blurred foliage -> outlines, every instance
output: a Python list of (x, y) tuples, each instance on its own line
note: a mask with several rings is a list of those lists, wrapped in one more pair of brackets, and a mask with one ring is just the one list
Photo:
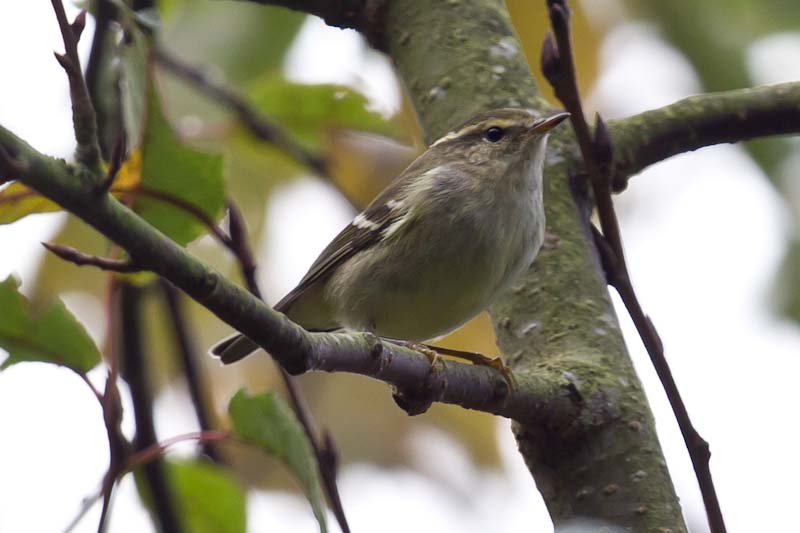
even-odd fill
[(167, 474), (176, 495), (176, 505), (179, 510), (182, 522), (189, 533), (244, 533), (246, 529), (246, 494), (236, 481), (222, 468), (212, 463), (199, 461), (166, 461)]
[[(540, 58), (541, 47), (545, 34), (549, 31), (550, 26), (545, 7), (545, 1), (535, 2), (528, 0), (506, 0), (507, 6), (531, 71), (544, 97), (554, 104), (560, 106), (549, 84), (541, 73)], [(573, 44), (579, 87), (582, 94), (588, 94), (598, 73), (598, 52), (603, 37), (602, 28), (597, 28), (590, 23), (580, 2), (572, 1), (570, 5), (573, 15), (571, 20), (572, 32), (575, 37)]]
[[(139, 32), (131, 31), (128, 37), (120, 43), (118, 51), (119, 59), (118, 65), (119, 87), (119, 107), (107, 104), (108, 108), (118, 111), (121, 116), (122, 124), (117, 124), (115, 129), (122, 129), (125, 135), (129, 149), (139, 147), (142, 141), (148, 113), (146, 97), (153, 91), (148, 89), (150, 68), (149, 63), (150, 44), (146, 37)], [(109, 138), (116, 138), (120, 131), (104, 131), (103, 136)], [(98, 91), (106, 94), (115, 92), (106, 86), (104, 91), (100, 87)], [(110, 76), (105, 83), (114, 84), (114, 78)], [(109, 65), (107, 69), (113, 68)]]
[[(162, 459), (163, 468), (172, 493), (176, 518), (182, 529), (188, 533), (246, 533), (246, 493), (238, 483), (225, 468), (204, 459), (167, 459)], [(149, 512), (156, 513), (151, 492), (141, 468), (133, 470), (134, 481), (142, 502)]]
[(62, 210), (60, 206), (38, 194), (37, 192), (18, 182), (12, 182), (0, 190), (0, 224), (10, 224), (30, 214), (39, 213), (53, 212)]
[[(659, 0), (628, 0), (628, 4), (636, 14), (645, 17), (656, 24), (664, 37), (692, 63), (704, 89), (708, 92), (748, 87), (754, 85), (747, 63), (748, 50), (754, 40), (774, 32), (787, 31), (797, 31), (800, 18), (800, 2), (793, 0), (768, 0), (764, 1), (744, 0), (709, 0), (702, 2), (687, 0), (677, 0), (666, 2)], [(751, 141), (745, 144), (749, 153), (769, 177), (773, 179), (780, 162), (789, 152), (788, 143), (777, 139)]]
[(396, 134), (396, 129), (379, 114), (367, 109), (368, 101), (364, 96), (347, 87), (328, 84), (308, 85), (292, 83), (279, 76), (272, 75), (260, 79), (253, 83), (249, 84), (247, 92), (253, 105), (267, 116), (276, 121), (311, 148), (317, 148), (329, 130), (336, 128), (356, 129), (386, 135)]
[(351, 198), (358, 208), (365, 206), (385, 188), (391, 180), (401, 173), (414, 159), (419, 154), (418, 150), (389, 138), (346, 129), (332, 131), (323, 149), (327, 159), (329, 171), (334, 182), (347, 198)]
[[(220, 218), (225, 202), (225, 196), (222, 169), (222, 157), (212, 155), (181, 145), (163, 116), (157, 96), (151, 92), (148, 102), (148, 112), (142, 148), (141, 185), (157, 192), (167, 194), (197, 208), (213, 220)], [(206, 227), (195, 215), (161, 200), (138, 194), (133, 203), (134, 210), (159, 230), (183, 246), (208, 231)]]
[(322, 493), (320, 475), (310, 443), (304, 429), (289, 406), (279, 397), (272, 393), (251, 396), (242, 388), (231, 400), (229, 406), (229, 413), (236, 435), (258, 446), (285, 465), (294, 475), (310, 502), (323, 533), (327, 530), (324, 498)]
[[(704, 89), (708, 92), (753, 86), (754, 82), (748, 64), (748, 51), (755, 40), (780, 32), (800, 32), (800, 2), (793, 0), (708, 0), (701, 2), (689, 0), (627, 0), (626, 4), (636, 16), (644, 17), (657, 26), (663, 36), (692, 63)], [(785, 139), (772, 139), (751, 140), (744, 145), (751, 157), (762, 169), (795, 214), (800, 208), (780, 181), (779, 171), (784, 161), (799, 148)], [(800, 256), (796, 241), (791, 239), (787, 246), (775, 287), (777, 309), (796, 322), (800, 322)], [(797, 233), (800, 220), (794, 215), (793, 231)]]
[(221, 69), (227, 82), (235, 86), (240, 86), (250, 80), (261, 77), (265, 73), (277, 71), (283, 64), (285, 54), (305, 18), (303, 14), (296, 11), (246, 2), (221, 2), (202, 0), (163, 0), (158, 4), (170, 4), (163, 12), (163, 41), (188, 62), (215, 66)]
[[(347, 87), (327, 84), (307, 85), (289, 82), (281, 69), (304, 18), (297, 12), (245, 2), (218, 2), (207, 0), (159, 0), (162, 23), (159, 44), (234, 89), (303, 144), (326, 158), (332, 182), (358, 207), (367, 204), (421, 149), (414, 112), (404, 98), (400, 112), (389, 120), (370, 110), (368, 99)], [(119, 72), (124, 122), (129, 139), (129, 158), (114, 184), (115, 190), (128, 191), (141, 184), (182, 197), (218, 221), (226, 194), (234, 199), (245, 218), (260, 266), (271, 259), (258, 248), (264, 228), (265, 210), (275, 189), (309, 172), (274, 147), (253, 138), (230, 113), (186, 83), (148, 63), (147, 42), (134, 32), (120, 41)], [(499, 460), (495, 439), (495, 417), (439, 404), (420, 417), (410, 418), (396, 408), (386, 385), (354, 375), (314, 375), (299, 379), (315, 417), (334, 434), (343, 462), (367, 461), (392, 466), (412, 463), (412, 447), (407, 444), (421, 427), (436, 426), (454, 437), (480, 467), (498, 467)], [(694, 64), (706, 89), (715, 90), (751, 85), (745, 57), (752, 40), (774, 31), (797, 31), (800, 3), (794, 0), (709, 0), (705, 2), (649, 0), (624, 0), (628, 17), (647, 19)], [(89, 338), (61, 304), (47, 304), (53, 294), (64, 294), (78, 316), (104, 316), (108, 277), (94, 269), (78, 268), (46, 253), (34, 281), (30, 307), (7, 279), (0, 287), (0, 298), (10, 299), (30, 326), (43, 315), (29, 314), (31, 307), (47, 308), (79, 344)], [(197, 520), (211, 525), (224, 515), (233, 532), (244, 522), (241, 490), (214, 467), (196, 462), (169, 466), (183, 500), (212, 514), (198, 516)], [(239, 279), (237, 266), (194, 217), (155, 200), (138, 196), (132, 206), (176, 240), (233, 279)], [(264, 421), (275, 417), (289, 425), (287, 409), (276, 396), (251, 397), (239, 392), (230, 405), (236, 429), (261, 442), (263, 447), (291, 462), (286, 450), (275, 443), (291, 437), (270, 435)], [(222, 412), (224, 400), (244, 384), (255, 389), (278, 389), (280, 382), (269, 358), (262, 354), (225, 370), (209, 358), (201, 358)], [(582, 93), (588, 94), (598, 75), (598, 51), (610, 27), (590, 20), (586, 2), (571, 1), (575, 52)], [(175, 377), (173, 339), (163, 318), (163, 301), (150, 292), (146, 298), (146, 352), (160, 391)], [(547, 98), (557, 104), (540, 73), (539, 50), (548, 25), (543, 1), (506, 0), (532, 72)], [(224, 448), (238, 477), (261, 486), (292, 486), (272, 461), (239, 446)], [(453, 348), (497, 355), (491, 324), (483, 314), (438, 343)], [(28, 214), (52, 210), (53, 206), (13, 182), (0, 192), (0, 223), (8, 223)], [(118, 252), (84, 224), (69, 216), (53, 240), (95, 255), (113, 255)], [(230, 330), (201, 306), (193, 303), (188, 307), (196, 345), (205, 349)], [(787, 288), (782, 293), (784, 306), (800, 320), (799, 253), (784, 265)], [(775, 141), (751, 143), (751, 152), (770, 175), (787, 149)], [(298, 463), (301, 480), (308, 474), (307, 442)], [(205, 499), (205, 492), (226, 495), (218, 508)], [(84, 369), (100, 360), (96, 350), (78, 365)], [(70, 295), (86, 295), (73, 307)], [(25, 196), (14, 202), (7, 199), (22, 192)], [(203, 152), (224, 153), (224, 158)], [(9, 304), (0, 301), (4, 313)]]
[(2, 368), (24, 361), (32, 361), (47, 362), (65, 366), (81, 374), (85, 374), (100, 362), (100, 353), (83, 326), (71, 313), (60, 300), (56, 300), (43, 309), (37, 310), (32, 309), (27, 299), (19, 291), (19, 282), (14, 277), (9, 277), (0, 284), (0, 308), (3, 314), (0, 323), (0, 346), (8, 352), (8, 358), (2, 363)]
[(707, 0), (700, 2), (689, 0), (674, 0), (667, 2), (659, 0), (627, 0), (627, 4), (635, 15), (642, 16), (655, 23), (666, 38), (687, 57), (694, 66), (706, 90), (715, 91), (746, 87), (752, 84), (746, 61), (747, 50), (754, 40), (771, 33), (783, 31), (797, 31), (800, 18), (800, 2), (793, 0)]

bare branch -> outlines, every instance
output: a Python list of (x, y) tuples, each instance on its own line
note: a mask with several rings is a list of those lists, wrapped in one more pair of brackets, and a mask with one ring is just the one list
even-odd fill
[[(216, 425), (214, 411), (206, 397), (210, 390), (208, 386), (207, 379), (198, 356), (200, 352), (195, 348), (194, 339), (178, 291), (169, 283), (162, 280), (160, 288), (167, 305), (167, 309), (177, 347), (179, 357), (199, 426), (204, 433), (212, 432)], [(223, 459), (211, 441), (202, 441), (202, 450), (205, 455), (215, 462), (220, 463)]]
[[(148, 373), (148, 367), (142, 345), (143, 333), (141, 325), (141, 289), (128, 283), (120, 283), (118, 294), (120, 310), (120, 374), (128, 384), (133, 405), (136, 428), (134, 448), (137, 453), (150, 448), (158, 443), (153, 416), (154, 411), (152, 385)], [(142, 465), (143, 479), (147, 485), (159, 531), (166, 533), (178, 533), (183, 531), (175, 497), (168, 479), (164, 463), (158, 460), (152, 460)]]
[(163, 191), (142, 185), (139, 185), (132, 189), (116, 189), (112, 187), (111, 192), (115, 194), (126, 195), (134, 195), (138, 194), (164, 202), (184, 211), (194, 217), (203, 224), (216, 239), (230, 249), (231, 244), (229, 237), (221, 230), (215, 220), (198, 206), (179, 197)]
[(724, 533), (726, 529), (709, 466), (709, 447), (693, 426), (664, 354), (663, 345), (651, 320), (642, 309), (631, 283), (625, 259), (620, 230), (611, 195), (613, 147), (610, 135), (601, 117), (597, 116), (595, 133), (592, 137), (586, 123), (577, 86), (575, 67), (572, 57), (569, 12), (566, 0), (548, 0), (549, 12), (557, 46), (548, 37), (543, 48), (543, 70), (554, 87), (556, 95), (571, 114), (571, 118), (586, 170), (589, 175), (602, 232), (594, 235), (608, 281), (619, 293), (647, 350), (675, 414), (696, 473), (706, 508), (710, 528), (713, 533)]
[(86, 14), (83, 10), (72, 24), (69, 23), (61, 0), (51, 0), (61, 32), (65, 48), (65, 55), (56, 54), (56, 58), (68, 75), (73, 114), (73, 124), (75, 136), (77, 142), (76, 155), (76, 161), (93, 171), (99, 170), (101, 160), (95, 114), (81, 69), (77, 48), (77, 44), (84, 26)]
[(110, 272), (129, 273), (143, 270), (127, 260), (120, 260), (100, 257), (87, 254), (71, 247), (53, 243), (41, 242), (46, 249), (64, 260), (75, 264), (79, 266), (93, 266)]
[(127, 142), (125, 132), (121, 131), (111, 153), (111, 158), (109, 166), (103, 179), (99, 184), (97, 192), (103, 194), (109, 191), (125, 159)]
[(228, 209), (228, 217), (231, 246), (230, 248), (236, 257), (246, 285), (248, 289), (253, 295), (262, 300), (263, 298), (256, 279), (256, 266), (253, 254), (249, 245), (249, 241), (246, 226), (243, 218), (238, 208), (230, 199), (227, 203)]
[(251, 106), (247, 101), (234, 91), (215, 81), (201, 70), (183, 62), (162, 47), (156, 47), (153, 51), (153, 58), (158, 64), (171, 73), (192, 84), (196, 89), (233, 112), (244, 127), (257, 139), (274, 146), (305, 166), (324, 176), (328, 174), (325, 160), (320, 156), (310, 151), (298, 143), (278, 124), (264, 116)]
[(155, 460), (162, 456), (169, 447), (182, 442), (193, 441), (204, 444), (227, 440), (232, 438), (231, 434), (227, 431), (219, 430), (203, 430), (205, 431), (194, 432), (178, 435), (160, 442), (155, 443), (131, 455), (129, 459), (128, 463), (125, 467), (125, 471), (131, 471)]
[(648, 166), (674, 155), (721, 143), (732, 143), (772, 135), (800, 134), (800, 81), (746, 89), (711, 93), (689, 97), (667, 106), (622, 119), (609, 122), (609, 129), (616, 148), (613, 186), (615, 191), (624, 190), (629, 176), (638, 173)]

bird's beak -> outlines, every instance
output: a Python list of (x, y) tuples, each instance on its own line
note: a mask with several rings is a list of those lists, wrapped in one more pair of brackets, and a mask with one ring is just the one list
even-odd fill
[(570, 117), (570, 113), (566, 112), (560, 112), (553, 115), (535, 120), (530, 126), (529, 133), (534, 134), (543, 134), (554, 128), (566, 119)]

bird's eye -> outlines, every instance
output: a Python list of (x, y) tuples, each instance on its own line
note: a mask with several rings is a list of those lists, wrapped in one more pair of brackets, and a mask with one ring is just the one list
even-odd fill
[(499, 127), (489, 127), (485, 132), (485, 138), (490, 142), (495, 143), (502, 139), (505, 133), (503, 129)]

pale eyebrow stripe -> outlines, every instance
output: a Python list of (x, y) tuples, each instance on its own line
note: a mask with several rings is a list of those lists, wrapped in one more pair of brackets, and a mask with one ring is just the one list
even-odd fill
[(496, 126), (496, 127), (507, 128), (516, 125), (520, 121), (513, 119), (488, 119), (477, 124), (473, 124), (462, 128), (459, 130), (450, 132), (445, 135), (433, 143), (431, 147), (436, 146), (444, 142), (467, 135), (480, 131), (486, 128)]

